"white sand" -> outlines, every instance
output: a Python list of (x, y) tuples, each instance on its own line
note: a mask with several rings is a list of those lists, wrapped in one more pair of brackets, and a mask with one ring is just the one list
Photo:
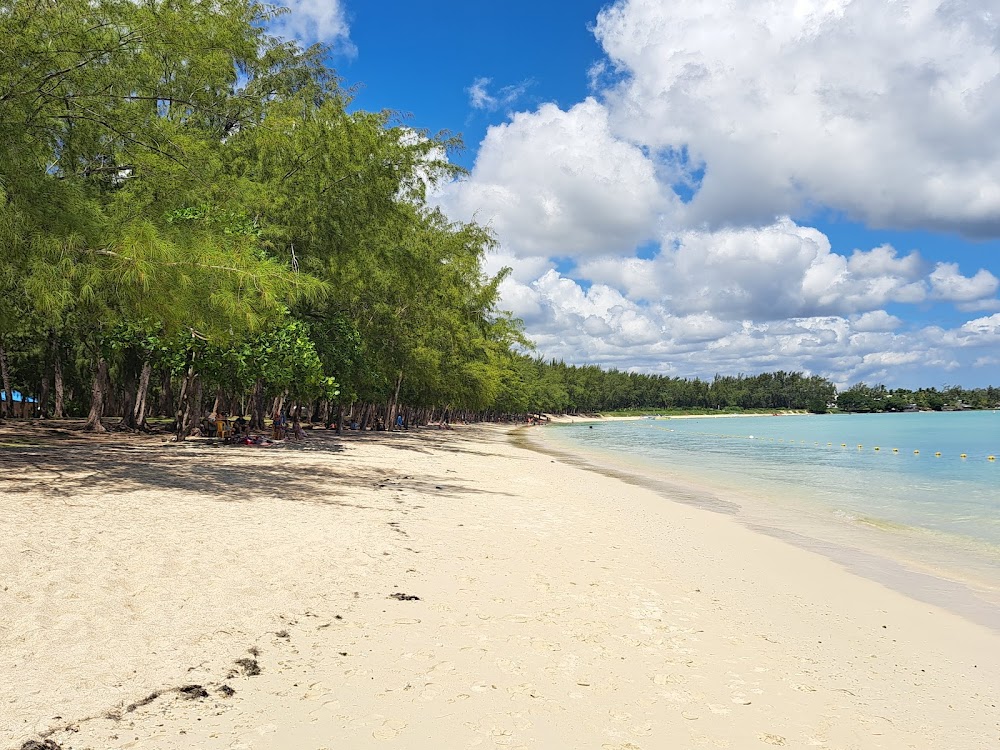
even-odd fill
[[(2, 451), (0, 535), (0, 750), (46, 736), (65, 750), (117, 748), (599, 748), (614, 749), (795, 747), (981, 749), (1000, 746), (1000, 634), (846, 572), (825, 558), (742, 527), (728, 517), (667, 501), (651, 492), (512, 446), (501, 428), (461, 428), (346, 440), (341, 453), (328, 453), (334, 436), (314, 437), (303, 450), (161, 446), (157, 441), (123, 443), (121, 438)], [(261, 675), (226, 677), (240, 658), (256, 658)], [(186, 698), (172, 688), (201, 684), (209, 697)], [(155, 691), (167, 691), (146, 705), (127, 709)], [(217, 692), (224, 683), (237, 692), (229, 698)], [(0, 443), (17, 432), (0, 427)], [(391, 600), (393, 592), (420, 600)]]

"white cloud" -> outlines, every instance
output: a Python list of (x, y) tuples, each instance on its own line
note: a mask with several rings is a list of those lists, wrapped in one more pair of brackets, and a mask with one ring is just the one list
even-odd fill
[[(788, 217), (827, 208), (878, 225), (940, 229), (1000, 236), (1000, 88), (999, 17), (977, 0), (912, 0), (906, 4), (869, 0), (799, 0), (795, 3), (621, 0), (601, 14), (595, 31), (609, 56), (587, 72), (594, 96), (566, 110), (549, 103), (489, 128), (468, 179), (448, 186), (438, 198), (451, 217), (490, 225), (501, 247), (487, 258), (487, 269), (514, 268), (501, 290), (505, 306), (525, 320), (527, 332), (546, 357), (689, 376), (782, 369), (821, 373), (844, 385), (861, 379), (897, 381), (904, 374), (985, 366), (1000, 340), (1000, 318), (993, 314), (947, 328), (906, 323), (905, 305), (931, 310), (945, 302), (960, 311), (1000, 311), (1000, 280), (984, 268), (966, 276), (956, 263), (934, 263), (885, 243), (868, 249), (834, 248), (825, 233)], [(490, 112), (506, 106), (507, 90), (482, 77), (468, 88), (471, 107)]]
[(966, 277), (960, 274), (958, 263), (938, 263), (934, 271), (930, 274), (931, 292), (932, 298), (948, 301), (966, 303), (975, 303), (993, 297), (1000, 286), (1000, 281), (991, 273), (981, 268), (973, 277)]
[(980, 318), (969, 321), (962, 325), (958, 333), (965, 341), (975, 345), (995, 342), (1000, 344), (1000, 313), (988, 317)]
[(477, 110), (494, 111), (502, 107), (509, 107), (526, 93), (532, 82), (529, 79), (518, 84), (501, 87), (495, 94), (490, 93), (489, 86), (492, 82), (491, 78), (485, 77), (475, 78), (473, 84), (466, 90), (469, 95), (470, 106)]
[(477, 78), (468, 90), (471, 106), (476, 109), (493, 109), (495, 105), (495, 100), (489, 93), (487, 87), (492, 80), (488, 78)]
[(508, 251), (517, 255), (584, 256), (613, 252), (629, 252), (654, 235), (659, 217), (670, 206), (657, 180), (654, 165), (638, 148), (613, 137), (605, 108), (591, 97), (566, 112), (549, 103), (532, 113), (516, 113), (508, 123), (490, 127), (480, 147), (470, 178), (454, 185), (441, 199), (450, 214), (457, 218), (472, 219), (494, 227)]
[(814, 228), (800, 226), (786, 217), (770, 225), (758, 228), (725, 229), (676, 233), (665, 236), (661, 253), (653, 260), (602, 258), (581, 263), (579, 270), (580, 277), (619, 286), (632, 298), (660, 302), (679, 314), (706, 311), (725, 319), (777, 320), (782, 318), (864, 313), (894, 302), (920, 302), (928, 297), (928, 282), (920, 276), (924, 265), (916, 253), (901, 257), (888, 245), (868, 251), (855, 250), (849, 258), (832, 251), (828, 237)]
[(889, 332), (897, 329), (903, 324), (901, 319), (882, 310), (874, 310), (858, 316), (852, 317), (851, 322), (854, 330), (861, 332)]
[(620, 292), (601, 283), (586, 287), (550, 269), (529, 284), (508, 280), (502, 288), (504, 302), (525, 318), (532, 337), (544, 355), (577, 364), (596, 364), (688, 377), (710, 378), (714, 373), (753, 373), (780, 369), (822, 374), (842, 386), (862, 380), (896, 383), (907, 378), (927, 384), (928, 367), (942, 374), (960, 368), (987, 367), (1000, 341), (1000, 314), (972, 320), (949, 330), (938, 327), (908, 328), (899, 319), (880, 309), (856, 316), (826, 315), (766, 321), (722, 319), (710, 313), (675, 314), (663, 305), (636, 303)]
[(289, 12), (282, 15), (271, 25), (272, 31), (279, 36), (297, 39), (308, 44), (320, 42), (330, 45), (335, 51), (350, 55), (356, 54), (356, 50), (350, 40), (349, 28), (342, 0), (277, 0), (278, 5), (288, 8)]
[(615, 132), (652, 148), (686, 149), (694, 167), (705, 168), (701, 186), (688, 207), (688, 223), (767, 223), (778, 215), (821, 204), (874, 224), (951, 229), (974, 235), (1000, 236), (1000, 99), (1000, 15), (992, 2), (969, 0), (913, 0), (903, 3), (880, 0), (798, 0), (793, 4), (751, 0), (735, 4), (718, 0), (665, 3), (660, 0), (620, 0), (600, 13), (595, 34), (625, 79), (607, 94)]

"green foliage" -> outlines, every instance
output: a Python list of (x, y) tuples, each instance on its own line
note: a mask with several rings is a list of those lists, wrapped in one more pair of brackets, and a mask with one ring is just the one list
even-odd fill
[(730, 413), (760, 411), (822, 409), (835, 397), (834, 385), (824, 378), (780, 371), (752, 376), (718, 376), (711, 382), (602, 369), (595, 366), (576, 367), (522, 356), (520, 381), (526, 383), (528, 411), (587, 413), (610, 412), (622, 414), (712, 412)]

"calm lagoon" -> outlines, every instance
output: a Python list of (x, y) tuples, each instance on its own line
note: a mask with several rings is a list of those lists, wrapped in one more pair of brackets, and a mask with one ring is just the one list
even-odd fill
[(597, 465), (685, 488), (679, 495), (688, 502), (717, 510), (726, 508), (750, 525), (828, 553), (833, 547), (883, 556), (916, 571), (963, 582), (1000, 606), (1000, 459), (1000, 411), (979, 411), (971, 412), (711, 418), (654, 418), (556, 426), (546, 430), (546, 443)]

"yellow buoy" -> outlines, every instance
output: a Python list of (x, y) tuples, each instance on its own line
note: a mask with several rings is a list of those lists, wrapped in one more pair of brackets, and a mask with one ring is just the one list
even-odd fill
[(899, 449), (893, 447), (892, 452), (897, 453), (899, 452)]
[(960, 453), (960, 458), (967, 458), (967, 454), (963, 453), (961, 455)]
[(937, 457), (940, 457), (942, 454), (939, 452), (935, 452), (935, 454), (933, 454)]
[(880, 451), (880, 447), (876, 446), (874, 448), (875, 451)]
[(987, 457), (988, 462), (989, 461), (995, 461), (996, 459), (996, 457), (992, 455), (991, 455)]
[(862, 444), (858, 444), (857, 447), (858, 449), (862, 449), (863, 447), (863, 445)]
[(846, 445), (847, 444), (843, 443), (842, 442), (841, 447), (846, 447)]
[(917, 455), (921, 452), (919, 450), (915, 450), (912, 452), (916, 455)]

